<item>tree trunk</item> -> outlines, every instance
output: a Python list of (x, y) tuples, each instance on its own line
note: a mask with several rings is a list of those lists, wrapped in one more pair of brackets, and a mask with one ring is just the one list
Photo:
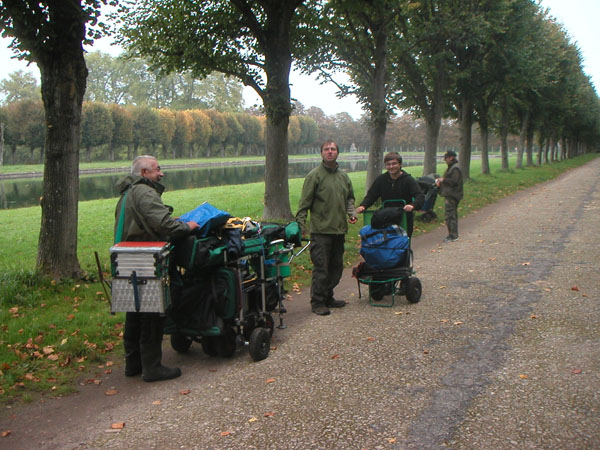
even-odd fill
[(5, 126), (4, 123), (0, 123), (0, 168), (3, 164), (4, 158), (4, 130)]
[(471, 144), (472, 140), (473, 108), (473, 103), (470, 98), (462, 97), (459, 108), (460, 147), (459, 162), (459, 166), (462, 172), (463, 179), (470, 179)]
[(502, 170), (506, 171), (509, 169), (508, 148), (508, 140), (507, 138), (509, 130), (508, 98), (508, 95), (505, 94), (503, 98), (502, 105), (500, 124), (501, 151), (501, 163)]
[(480, 136), (482, 148), (481, 153), (481, 173), (485, 175), (490, 175), (489, 154), (488, 148), (489, 144), (489, 132), (487, 123), (486, 121), (484, 125), (480, 120)]
[(376, 178), (382, 173), (383, 167), (383, 153), (384, 143), (388, 119), (388, 109), (386, 101), (387, 85), (387, 34), (381, 30), (375, 34), (374, 66), (373, 87), (372, 94), (369, 99), (371, 120), (369, 125), (370, 137), (370, 147), (367, 171), (366, 190), (368, 190)]
[(523, 164), (523, 155), (525, 151), (527, 131), (529, 127), (529, 112), (525, 111), (521, 118), (521, 127), (519, 137), (519, 145), (517, 151), (517, 155), (516, 168), (522, 168)]
[(79, 180), (79, 147), (82, 104), (88, 74), (80, 42), (67, 42), (57, 46), (61, 48), (38, 62), (41, 74), (42, 98), (45, 106), (46, 122), (46, 145), (43, 186), (41, 227), (38, 248), (37, 267), (41, 272), (56, 278), (79, 277), (81, 272), (77, 256), (77, 239)]
[[(288, 128), (291, 111), (289, 80), (292, 59), (289, 38), (289, 23), (287, 23), (288, 30), (280, 29), (280, 38), (273, 43), (274, 47), (265, 52), (265, 70), (267, 77), (267, 83), (262, 95), (266, 118), (266, 124), (265, 139), (266, 143), (265, 154), (265, 185), (264, 206), (262, 219), (269, 221), (289, 220), (293, 218), (290, 206), (288, 178)], [(281, 29), (287, 26), (282, 22)], [(282, 5), (285, 9), (285, 1)]]
[(526, 146), (526, 164), (529, 168), (534, 165), (533, 160), (533, 140), (534, 136), (533, 121), (529, 119), (529, 126), (527, 127)]

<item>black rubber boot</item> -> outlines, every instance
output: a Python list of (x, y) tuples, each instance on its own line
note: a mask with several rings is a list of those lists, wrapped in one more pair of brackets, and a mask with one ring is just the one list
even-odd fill
[(130, 377), (136, 376), (142, 374), (142, 365), (141, 354), (139, 348), (139, 343), (135, 341), (124, 340), (125, 358), (125, 376)]
[(143, 368), (142, 377), (145, 382), (149, 382), (167, 380), (179, 377), (182, 373), (179, 368), (170, 368), (166, 367), (161, 364), (162, 354), (162, 345), (161, 341), (156, 343), (144, 344), (140, 344), (142, 366)]
[(141, 325), (139, 315), (135, 313), (127, 313), (126, 316), (123, 339), (125, 354), (125, 376), (130, 377), (136, 376), (142, 374), (142, 368), (141, 355), (139, 345), (141, 330)]
[(163, 318), (157, 314), (151, 313), (141, 313), (141, 328), (140, 347), (142, 367), (142, 377), (144, 381), (149, 382), (172, 379), (180, 376), (182, 371), (178, 368), (170, 368), (166, 367), (161, 364), (162, 354)]

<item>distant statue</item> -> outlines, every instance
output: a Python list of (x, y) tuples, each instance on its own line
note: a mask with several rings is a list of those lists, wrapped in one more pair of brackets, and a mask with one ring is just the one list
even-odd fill
[(357, 149), (355, 143), (352, 143), (349, 150), (351, 152), (357, 152)]

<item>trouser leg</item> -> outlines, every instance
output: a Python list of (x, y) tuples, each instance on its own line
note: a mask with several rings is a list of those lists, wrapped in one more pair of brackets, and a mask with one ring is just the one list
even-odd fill
[(142, 366), (140, 348), (140, 340), (141, 330), (140, 313), (128, 312), (126, 314), (124, 331), (123, 335), (123, 339), (125, 355), (125, 376), (135, 376), (142, 373)]
[(458, 219), (457, 210), (459, 201), (452, 198), (445, 198), (445, 218), (448, 231), (449, 235), (453, 237), (458, 237)]
[(311, 241), (310, 254), (313, 265), (311, 289), (311, 304), (313, 307), (326, 304), (333, 296), (333, 290), (341, 278), (343, 271), (343, 260), (345, 235), (311, 234)]

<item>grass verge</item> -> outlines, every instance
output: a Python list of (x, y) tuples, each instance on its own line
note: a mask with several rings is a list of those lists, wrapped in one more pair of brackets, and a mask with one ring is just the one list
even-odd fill
[[(2, 230), (0, 237), (0, 360), (0, 403), (33, 401), (41, 396), (48, 397), (64, 395), (76, 389), (76, 382), (93, 383), (102, 372), (113, 370), (113, 361), (121, 371), (122, 347), (120, 343), (124, 314), (110, 315), (108, 304), (96, 275), (94, 251), (100, 253), (104, 272), (109, 273), (108, 249), (111, 244), (116, 199), (86, 201), (79, 205), (78, 247), (80, 264), (88, 274), (84, 280), (56, 282), (44, 279), (35, 272), (35, 266), (40, 219), (40, 207), (0, 211)], [(479, 175), (480, 165), (474, 160), (470, 171), (474, 177), (465, 183), (465, 197), (459, 208), (459, 215), (464, 216), (517, 191), (553, 178), (567, 170), (583, 164), (598, 156), (593, 154), (556, 163), (507, 171), (499, 171), (500, 161), (492, 160), (492, 175)], [(206, 201), (236, 216), (258, 219), (262, 215), (264, 183), (197, 189), (164, 193), (164, 201), (174, 207), (176, 214), (185, 212)], [(295, 284), (306, 287), (309, 283), (311, 266), (307, 252), (293, 262), (292, 276), (287, 281), (288, 290)], [(362, 224), (350, 225), (346, 246), (346, 264), (349, 268), (358, 261), (359, 242), (358, 233)], [(363, 198), (365, 190), (365, 172), (350, 174), (358, 202)], [(290, 179), (290, 205), (295, 212), (298, 203), (303, 179)], [(439, 221), (428, 224), (416, 223), (415, 236), (441, 226)], [(443, 202), (439, 199), (434, 210), (443, 219)], [(421, 167), (410, 167), (407, 171), (418, 177)]]

